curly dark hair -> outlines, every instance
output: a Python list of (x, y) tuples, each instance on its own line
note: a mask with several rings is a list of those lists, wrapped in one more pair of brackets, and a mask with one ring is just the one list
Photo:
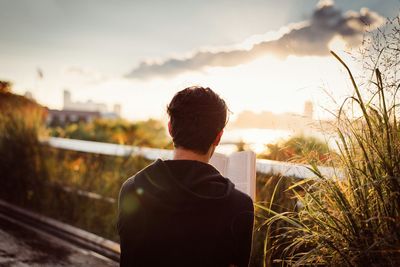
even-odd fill
[(224, 100), (209, 88), (205, 88), (197, 86), (193, 86), (177, 92), (167, 107), (167, 112), (170, 118), (171, 128), (171, 135), (173, 139), (174, 146), (189, 149), (201, 154), (206, 154), (218, 134), (225, 126), (227, 122), (227, 114), (228, 108)]

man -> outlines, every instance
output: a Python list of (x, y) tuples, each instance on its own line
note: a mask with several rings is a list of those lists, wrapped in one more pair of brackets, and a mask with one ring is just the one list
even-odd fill
[(178, 92), (166, 108), (170, 119), (168, 126), (175, 147), (173, 160), (158, 160), (127, 180), (123, 185), (120, 192), (118, 229), (121, 243), (120, 266), (248, 266), (251, 248), (254, 212), (251, 198), (235, 189), (233, 183), (222, 175), (208, 163), (216, 147), (219, 143), (227, 120), (227, 107), (224, 101), (209, 88), (191, 87)]

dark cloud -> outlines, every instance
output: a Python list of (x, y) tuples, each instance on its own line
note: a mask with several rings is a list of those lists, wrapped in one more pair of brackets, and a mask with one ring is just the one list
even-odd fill
[(339, 9), (335, 7), (332, 1), (321, 1), (317, 6), (309, 20), (290, 27), (289, 31), (276, 40), (268, 40), (253, 45), (251, 49), (247, 50), (233, 49), (234, 50), (213, 52), (209, 51), (198, 51), (189, 57), (183, 58), (171, 58), (159, 63), (155, 63), (143, 62), (129, 73), (126, 77), (131, 78), (144, 79), (156, 76), (172, 76), (190, 70), (200, 70), (205, 67), (213, 66), (224, 67), (228, 67), (246, 63), (251, 61), (265, 54), (273, 54), (282, 57), (286, 57), (290, 55), (305, 56), (321, 56), (329, 54), (329, 43), (337, 36), (342, 37), (349, 45), (353, 46), (358, 44), (363, 33), (367, 29), (374, 29), (380, 25), (384, 20), (381, 16), (374, 12), (364, 8), (357, 12), (351, 11), (344, 13)]

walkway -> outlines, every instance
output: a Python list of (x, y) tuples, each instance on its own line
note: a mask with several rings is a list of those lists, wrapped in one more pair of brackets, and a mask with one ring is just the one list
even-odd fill
[(17, 267), (28, 266), (100, 266), (118, 266), (118, 264), (97, 254), (90, 251), (79, 248), (58, 238), (34, 229), (27, 229), (19, 226), (17, 222), (0, 214), (0, 266), (13, 266)]

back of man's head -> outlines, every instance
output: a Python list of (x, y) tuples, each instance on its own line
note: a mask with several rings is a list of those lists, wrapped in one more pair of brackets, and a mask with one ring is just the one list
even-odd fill
[(227, 120), (227, 106), (224, 100), (221, 98), (209, 88), (197, 87), (189, 87), (177, 93), (173, 98), (167, 108), (168, 115), (170, 116), (171, 129), (170, 130), (173, 140), (175, 148), (183, 148), (191, 150), (201, 154), (206, 154), (216, 138), (218, 134), (222, 131), (226, 124)]

